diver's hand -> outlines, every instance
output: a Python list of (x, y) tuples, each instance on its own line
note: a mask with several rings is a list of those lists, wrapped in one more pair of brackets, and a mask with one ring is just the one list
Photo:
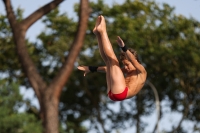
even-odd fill
[(84, 76), (86, 76), (86, 74), (90, 72), (89, 68), (87, 67), (89, 66), (78, 66), (77, 68), (82, 71), (84, 71)]
[(117, 37), (117, 42), (120, 47), (124, 47), (125, 45), (122, 39), (118, 36)]

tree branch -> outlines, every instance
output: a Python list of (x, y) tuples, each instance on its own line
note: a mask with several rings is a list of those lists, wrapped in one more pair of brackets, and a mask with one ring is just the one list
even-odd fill
[(16, 46), (16, 50), (23, 70), (29, 80), (29, 81), (37, 96), (40, 103), (41, 105), (41, 100), (43, 91), (42, 90), (46, 89), (47, 86), (38, 72), (36, 67), (29, 54), (26, 46), (25, 39), (26, 31), (33, 23), (44, 15), (51, 11), (52, 9), (56, 8), (57, 5), (63, 1), (64, 0), (55, 0), (46, 5), (41, 8), (37, 10), (27, 18), (19, 23), (17, 22), (16, 17), (12, 8), (12, 6), (10, 0), (3, 0), (4, 3), (6, 8), (7, 15), (13, 34), (14, 41)]
[(28, 51), (25, 44), (25, 33), (22, 28), (17, 22), (16, 20), (16, 16), (14, 14), (10, 0), (3, 0), (4, 3), (6, 8), (7, 16), (9, 22), (13, 33), (13, 36), (16, 47), (17, 55), (18, 53), (19, 60), (22, 66), (22, 68), (24, 71), (24, 72), (28, 78), (40, 102), (41, 98), (40, 100), (41, 95), (39, 91), (39, 86), (43, 86), (45, 84), (40, 84), (39, 80), (42, 79), (38, 73), (36, 68), (35, 67), (33, 62), (30, 57), (28, 53)]
[(43, 16), (50, 12), (52, 10), (56, 8), (60, 3), (64, 1), (65, 0), (53, 0), (53, 1), (45, 5), (34, 12), (21, 22), (21, 23), (24, 27), (23, 26), (24, 30), (26, 30), (34, 23)]
[(13, 29), (16, 25), (17, 23), (15, 14), (14, 14), (10, 0), (3, 0), (6, 10), (8, 20), (9, 20), (10, 25), (12, 29), (13, 31)]
[(59, 97), (62, 90), (72, 71), (74, 66), (74, 63), (76, 59), (83, 44), (84, 39), (87, 28), (88, 20), (90, 12), (89, 5), (89, 4), (88, 0), (80, 0), (79, 16), (78, 29), (76, 33), (76, 35), (69, 51), (68, 57), (67, 58), (65, 62), (60, 70), (57, 75), (51, 83), (50, 86), (50, 88), (56, 88), (54, 93), (56, 97)]
[(188, 115), (189, 109), (190, 104), (188, 103), (187, 102), (187, 97), (185, 93), (184, 96), (184, 108), (185, 106), (183, 113), (183, 115), (177, 126), (172, 132), (173, 133), (177, 133), (180, 128), (183, 121), (186, 117)]
[[(104, 133), (108, 133), (107, 132), (104, 126), (104, 122), (101, 117), (101, 113), (99, 107), (96, 108), (98, 113), (97, 116), (97, 118), (100, 123), (101, 126)], [(97, 106), (99, 106), (98, 103)]]
[(146, 80), (146, 84), (150, 86), (150, 87), (153, 91), (155, 97), (155, 101), (157, 113), (157, 119), (156, 124), (154, 128), (153, 133), (155, 132), (156, 129), (157, 131), (157, 133), (159, 133), (159, 127), (160, 113), (160, 102), (158, 93), (156, 87), (152, 84), (154, 83), (152, 83), (148, 80)]

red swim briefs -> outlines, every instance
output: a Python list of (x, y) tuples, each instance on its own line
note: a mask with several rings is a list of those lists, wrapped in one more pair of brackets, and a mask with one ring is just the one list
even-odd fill
[(128, 87), (126, 87), (122, 93), (117, 94), (113, 94), (110, 89), (109, 93), (108, 91), (108, 95), (111, 100), (116, 101), (121, 101), (125, 99), (126, 99), (128, 91)]

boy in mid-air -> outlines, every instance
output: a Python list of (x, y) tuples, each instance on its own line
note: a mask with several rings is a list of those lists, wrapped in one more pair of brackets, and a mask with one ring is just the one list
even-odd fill
[(117, 38), (117, 42), (118, 44), (121, 48), (123, 52), (120, 56), (120, 60), (121, 60), (124, 66), (124, 68), (120, 68), (119, 62), (114, 52), (111, 44), (108, 37), (106, 29), (106, 23), (104, 18), (101, 14), (101, 16), (98, 16), (93, 32), (95, 34), (98, 41), (99, 50), (102, 57), (106, 65), (106, 66), (95, 67), (93, 66), (78, 66), (77, 68), (80, 70), (85, 71), (84, 76), (89, 72), (105, 72), (106, 74), (107, 88), (107, 93), (110, 99), (114, 101), (122, 101), (122, 100), (130, 98), (134, 96), (141, 90), (145, 83), (147, 75), (147, 73), (145, 69), (140, 63), (138, 59), (136, 51), (132, 49), (128, 49), (125, 45), (122, 39), (118, 36)]

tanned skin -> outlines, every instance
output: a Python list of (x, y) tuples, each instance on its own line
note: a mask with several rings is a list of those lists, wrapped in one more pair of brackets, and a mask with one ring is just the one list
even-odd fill
[[(106, 29), (106, 23), (104, 18), (101, 14), (101, 16), (98, 16), (93, 32), (95, 34), (98, 41), (99, 50), (102, 58), (107, 66), (102, 66), (98, 67), (97, 72), (105, 72), (106, 74), (107, 88), (107, 94), (110, 90), (114, 94), (118, 94), (124, 91), (125, 87), (128, 87), (128, 93), (126, 99), (130, 98), (134, 96), (141, 90), (144, 85), (145, 81), (146, 81), (147, 73), (144, 67), (140, 64), (132, 53), (128, 50), (125, 53), (128, 58), (129, 59), (122, 60), (122, 62), (124, 66), (123, 68), (120, 68), (119, 62), (114, 52), (111, 44), (108, 37)], [(84, 76), (88, 73), (90, 72), (88, 66), (78, 66), (77, 68), (82, 71), (84, 71)], [(124, 47), (125, 45), (122, 39), (118, 36), (117, 37), (117, 42), (120, 47)]]

